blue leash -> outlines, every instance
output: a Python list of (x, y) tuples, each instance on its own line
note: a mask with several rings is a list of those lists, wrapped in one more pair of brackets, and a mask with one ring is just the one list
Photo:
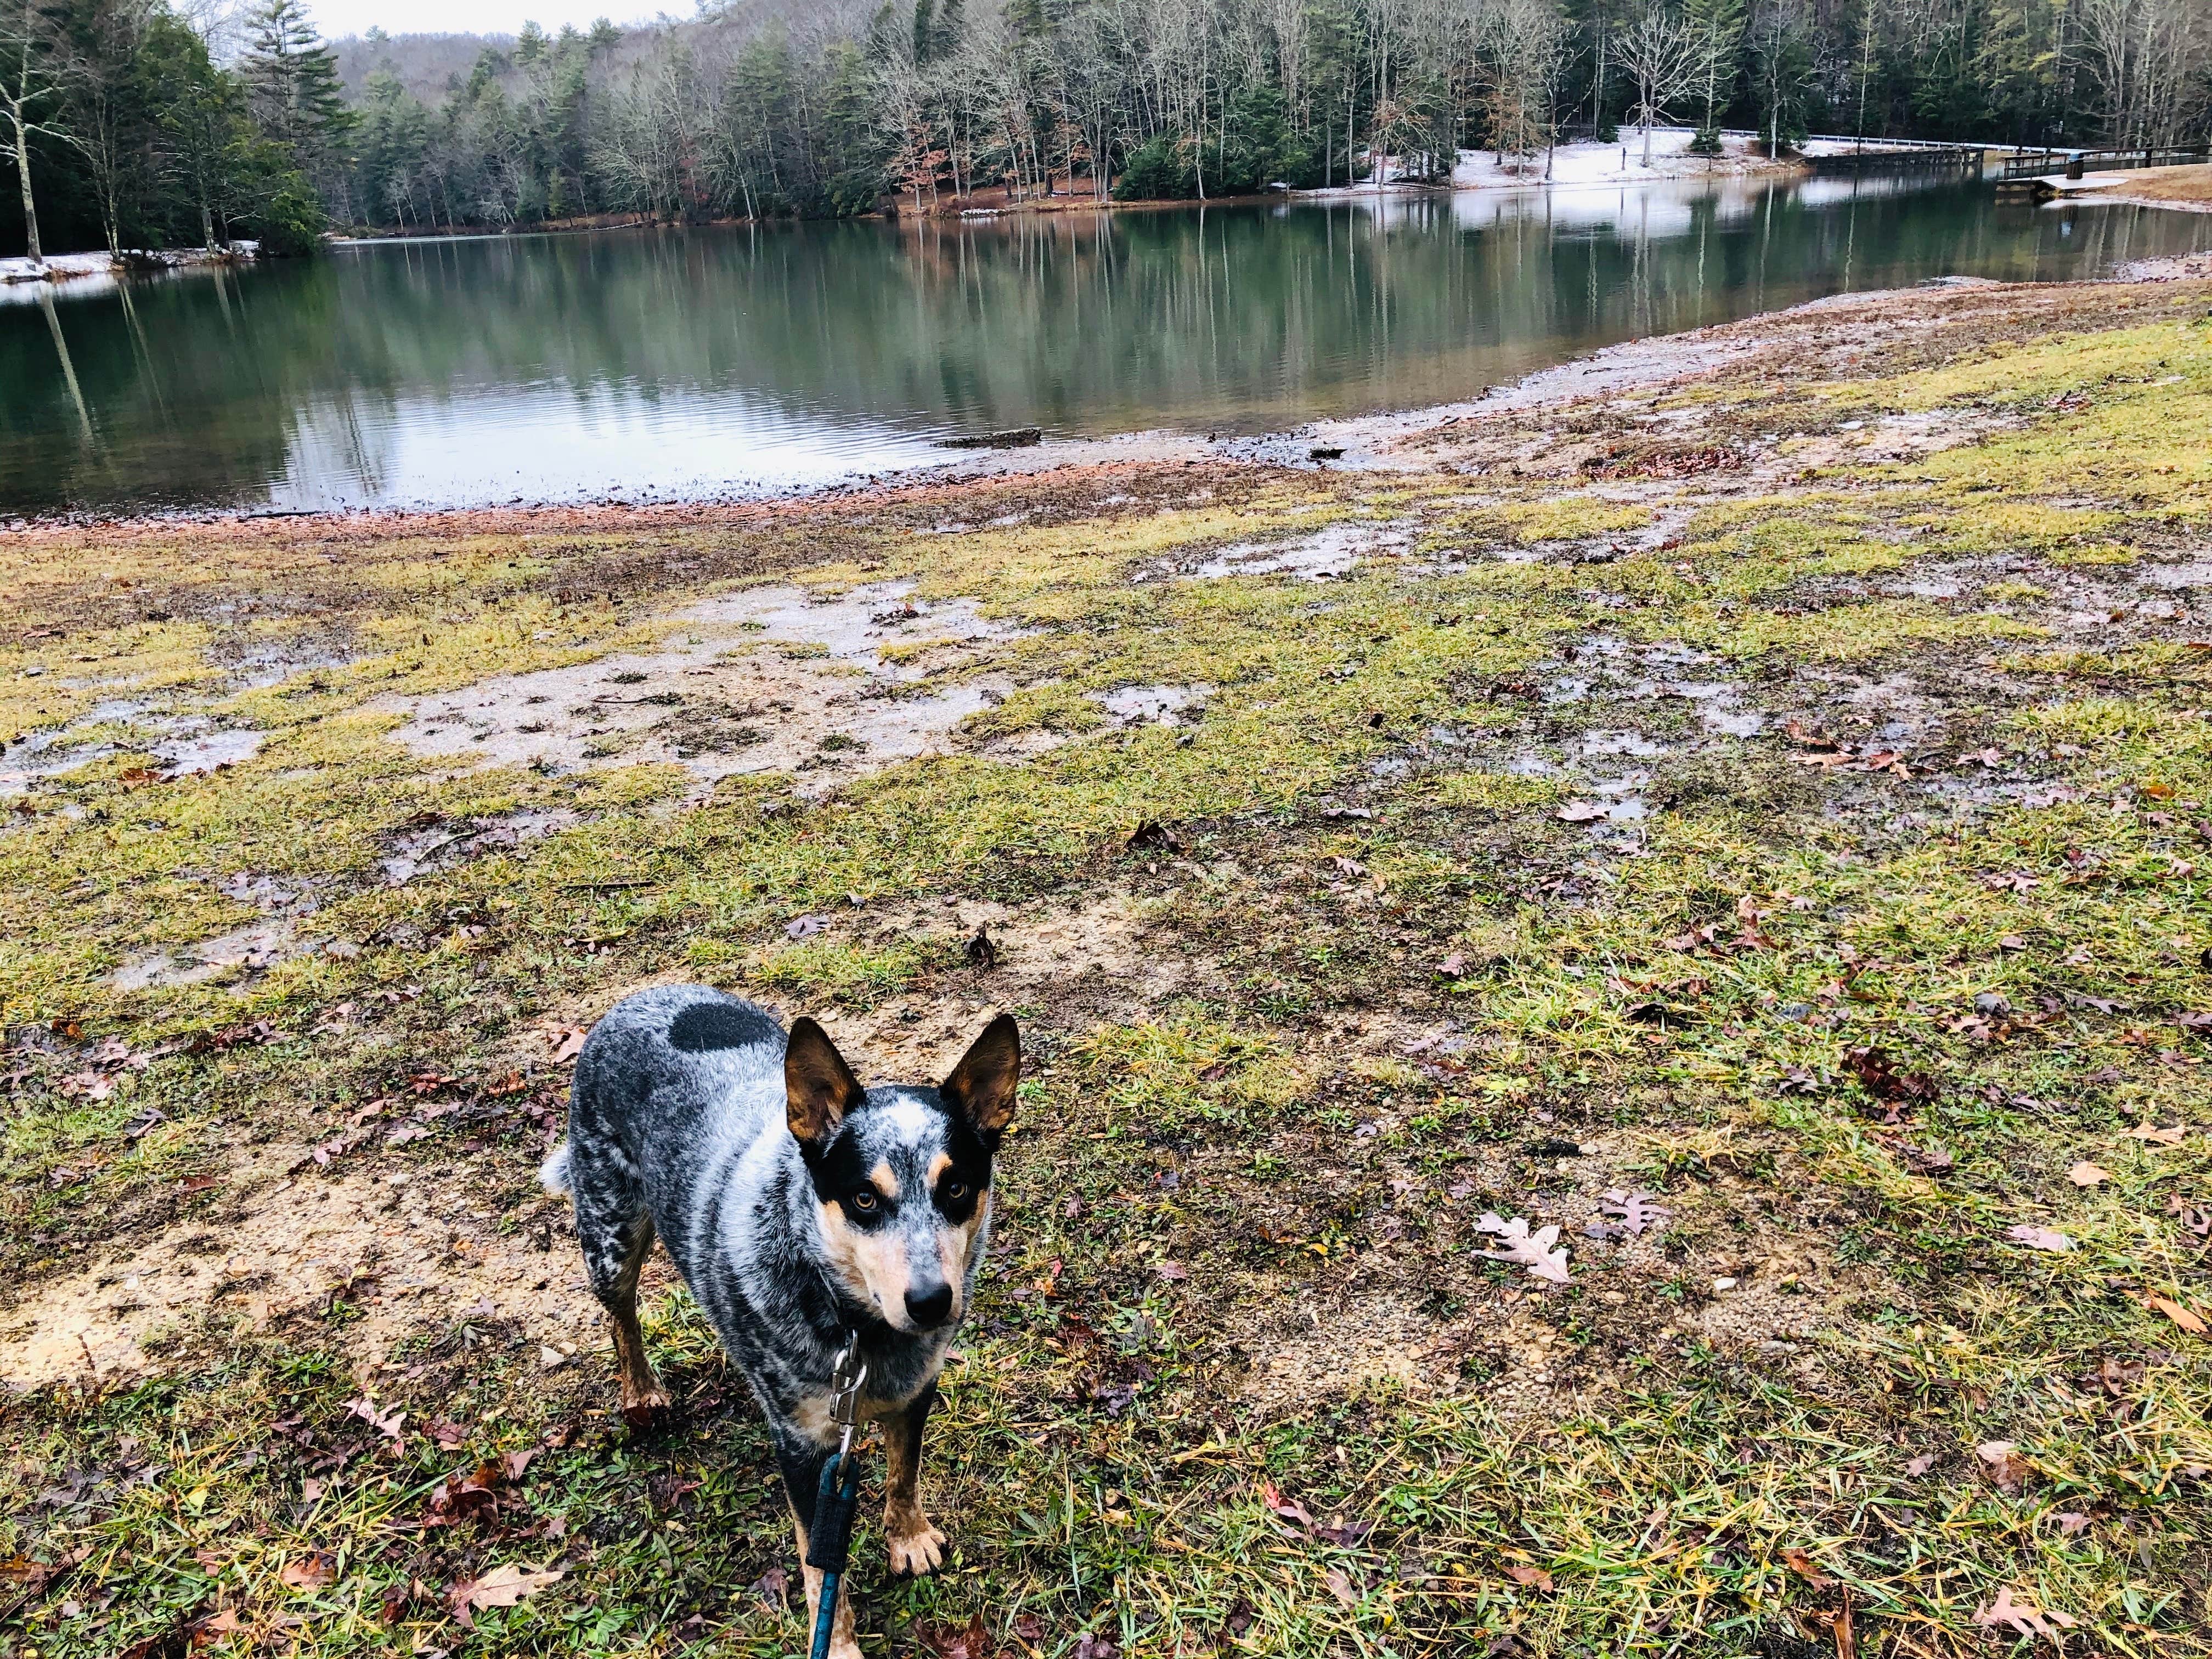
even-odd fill
[(805, 1563), (823, 1572), (811, 1659), (828, 1659), (838, 1597), (849, 1557), (852, 1532), (858, 1505), (860, 1479), (859, 1460), (853, 1454), (859, 1390), (866, 1376), (866, 1365), (858, 1358), (856, 1340), (839, 1355), (832, 1374), (832, 1416), (842, 1430), (839, 1449), (824, 1465), (818, 1485)]

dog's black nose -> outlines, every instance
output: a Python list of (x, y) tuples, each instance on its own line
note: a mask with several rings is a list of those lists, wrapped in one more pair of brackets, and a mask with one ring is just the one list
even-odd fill
[(905, 1297), (906, 1309), (916, 1328), (929, 1328), (943, 1324), (951, 1314), (953, 1295), (950, 1284), (940, 1283), (926, 1291), (908, 1291)]

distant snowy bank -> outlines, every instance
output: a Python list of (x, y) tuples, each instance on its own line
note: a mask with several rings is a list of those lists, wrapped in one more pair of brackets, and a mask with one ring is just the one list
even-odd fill
[[(1624, 126), (1615, 142), (1576, 141), (1524, 155), (1500, 155), (1490, 150), (1461, 149), (1452, 171), (1453, 189), (1601, 186), (1795, 169), (1794, 160), (1769, 161), (1760, 141), (1746, 134), (1724, 134), (1717, 157), (1691, 153), (1694, 128), (1656, 126), (1650, 130), (1648, 152), (1644, 129)], [(1378, 186), (1371, 178), (1349, 185), (1298, 192), (1303, 197), (1328, 198), (1373, 194)], [(1393, 156), (1386, 170), (1388, 188), (1428, 188), (1409, 177), (1410, 161)]]
[(222, 249), (126, 251), (120, 260), (106, 252), (57, 254), (37, 262), (24, 257), (0, 258), (0, 303), (34, 300), (44, 284), (68, 284), (72, 296), (113, 286), (125, 270), (138, 274), (250, 261), (258, 256), (258, 243), (241, 240)]

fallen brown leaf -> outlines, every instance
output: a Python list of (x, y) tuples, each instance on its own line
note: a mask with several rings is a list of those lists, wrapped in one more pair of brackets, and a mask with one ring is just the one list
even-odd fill
[(1977, 1446), (1977, 1454), (1990, 1471), (1992, 1479), (2002, 1490), (2017, 1496), (2033, 1473), (2033, 1464), (2018, 1454), (2015, 1443), (2006, 1441), (1991, 1441)]
[(2123, 1133), (2125, 1137), (2164, 1146), (2178, 1146), (2186, 1136), (2187, 1126), (2160, 1127), (2143, 1122)]
[(407, 1413), (403, 1410), (380, 1411), (371, 1400), (362, 1397), (348, 1402), (345, 1409), (348, 1413), (358, 1417), (383, 1434), (397, 1441), (401, 1437), (403, 1422)]
[(1270, 1479), (1262, 1482), (1261, 1495), (1266, 1507), (1276, 1516), (1296, 1522), (1310, 1533), (1315, 1524), (1314, 1517), (1299, 1502), (1286, 1497)]
[(1852, 1605), (1847, 1591), (1838, 1611), (1828, 1622), (1835, 1645), (1838, 1659), (1856, 1659), (1856, 1650)]
[(2179, 1328), (2191, 1335), (2203, 1336), (2208, 1334), (2208, 1325), (2203, 1318), (2185, 1305), (2170, 1298), (2153, 1293), (2145, 1297), (2145, 1305), (2163, 1314)]
[(1974, 1625), (1987, 1627), (2008, 1625), (2023, 1636), (2040, 1636), (2059, 1645), (2061, 1629), (2073, 1626), (2077, 1621), (2070, 1615), (2058, 1611), (2039, 1609), (2033, 1603), (2016, 1601), (2010, 1588), (2001, 1588), (1991, 1603), (1972, 1615)]
[(1477, 1223), (1477, 1231), (1496, 1236), (1504, 1250), (1482, 1253), (1483, 1259), (1525, 1266), (1532, 1276), (1561, 1285), (1570, 1283), (1570, 1251), (1559, 1246), (1559, 1226), (1551, 1223), (1532, 1232), (1527, 1218), (1516, 1216), (1509, 1220), (1487, 1212)]
[(921, 1624), (915, 1633), (923, 1650), (939, 1659), (992, 1659), (996, 1650), (988, 1634), (981, 1614), (974, 1614), (966, 1627), (933, 1622)]
[(495, 1566), (478, 1579), (459, 1581), (449, 1590), (447, 1599), (453, 1613), (465, 1627), (472, 1625), (471, 1611), (481, 1608), (514, 1607), (566, 1576), (562, 1570), (532, 1571), (520, 1565), (507, 1563)]
[(283, 1583), (298, 1589), (319, 1589), (336, 1581), (337, 1574), (335, 1558), (326, 1552), (316, 1552), (287, 1563), (279, 1572)]
[(2092, 1162), (2084, 1160), (2075, 1164), (2068, 1170), (2069, 1179), (2075, 1185), (2084, 1188), (2094, 1188), (2112, 1178), (2109, 1171)]
[(1553, 1590), (1553, 1579), (1547, 1571), (1533, 1566), (1516, 1564), (1505, 1564), (1503, 1569), (1507, 1577), (1522, 1586), (1547, 1592)]
[(1836, 1582), (1806, 1551), (1790, 1547), (1781, 1551), (1782, 1559), (1790, 1569), (1802, 1577), (1815, 1589), (1826, 1589)]

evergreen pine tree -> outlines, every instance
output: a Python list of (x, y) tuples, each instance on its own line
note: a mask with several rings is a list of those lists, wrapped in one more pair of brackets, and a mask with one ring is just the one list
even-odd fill
[(240, 66), (255, 118), (267, 137), (290, 148), (311, 174), (332, 161), (352, 122), (333, 52), (323, 43), (298, 0), (259, 0), (246, 18), (251, 44)]

